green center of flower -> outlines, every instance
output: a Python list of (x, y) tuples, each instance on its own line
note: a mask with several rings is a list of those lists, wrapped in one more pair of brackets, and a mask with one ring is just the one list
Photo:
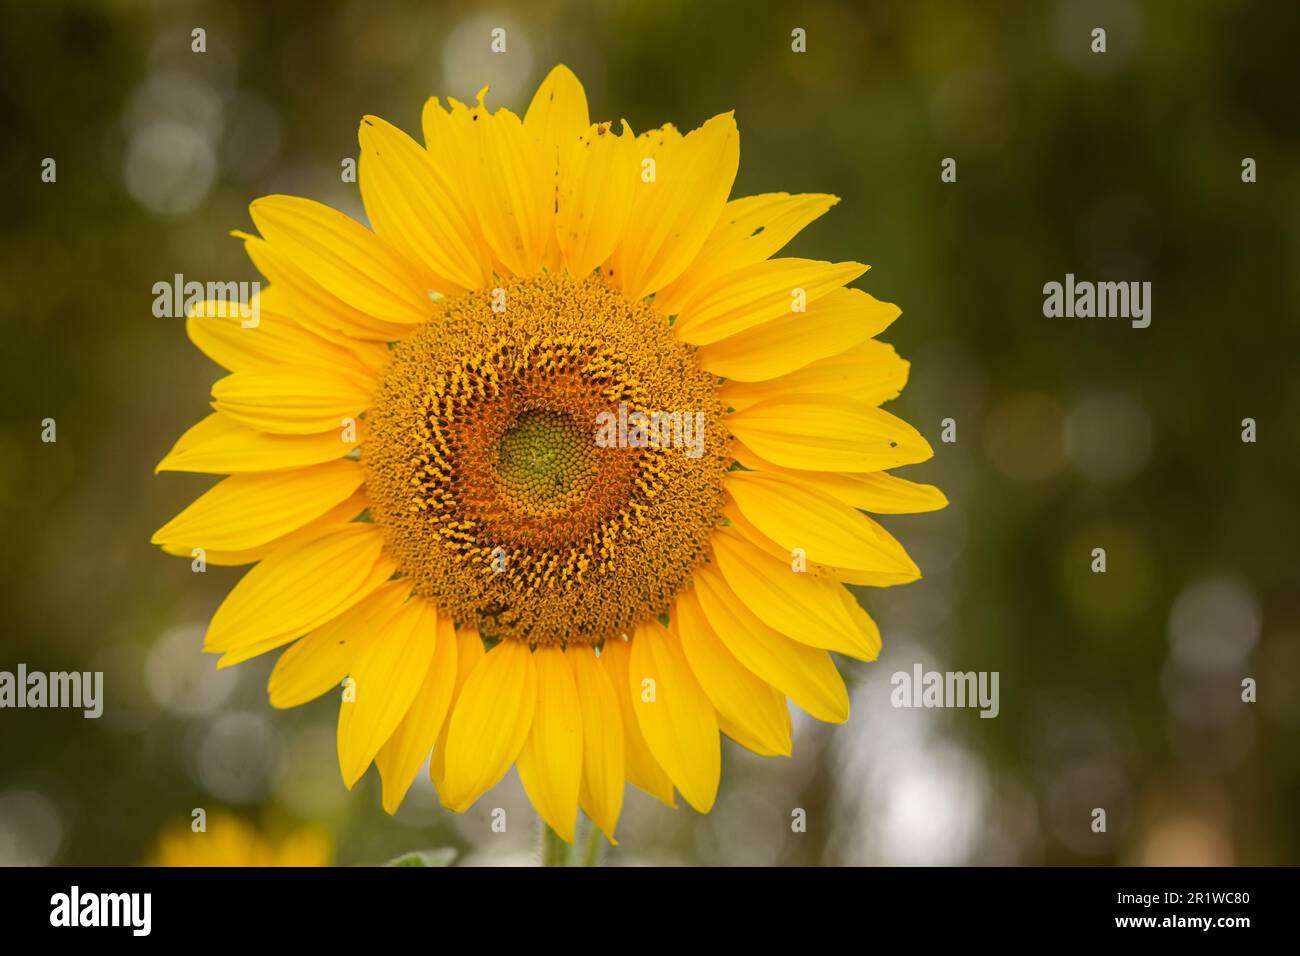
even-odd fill
[(498, 446), (498, 475), (510, 496), (537, 505), (553, 504), (586, 489), (595, 471), (592, 456), (594, 442), (592, 429), (584, 429), (571, 415), (547, 409), (530, 409), (521, 413), (503, 435)]

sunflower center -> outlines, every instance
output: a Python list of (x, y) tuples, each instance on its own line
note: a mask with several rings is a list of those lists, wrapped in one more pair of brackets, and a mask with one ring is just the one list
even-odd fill
[(369, 419), (363, 452), (371, 514), (414, 589), (486, 636), (545, 644), (593, 643), (630, 631), (638, 622), (662, 613), (705, 555), (709, 535), (721, 517), (723, 477), (731, 461), (715, 377), (699, 369), (692, 350), (673, 337), (665, 318), (647, 302), (631, 302), (594, 275), (583, 279), (545, 274), (443, 302), (441, 312), (394, 349)]
[(591, 460), (593, 447), (589, 430), (580, 424), (568, 413), (549, 409), (530, 409), (521, 413), (503, 435), (499, 445), (499, 474), (507, 495), (522, 502), (529, 502), (541, 508), (571, 502), (585, 492), (595, 470)]

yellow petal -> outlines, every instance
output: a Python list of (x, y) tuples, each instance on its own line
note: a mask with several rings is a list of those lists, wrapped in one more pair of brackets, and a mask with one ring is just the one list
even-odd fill
[(791, 194), (780, 192), (740, 197), (727, 203), (717, 226), (706, 242), (691, 269), (693, 275), (699, 267), (705, 267), (716, 275), (769, 258), (780, 250), (808, 225), (839, 202), (839, 197), (827, 194)]
[(828, 653), (789, 639), (764, 623), (733, 593), (716, 568), (709, 566), (695, 572), (696, 592), (701, 608), (714, 632), (745, 667), (782, 692), (813, 717), (826, 722), (839, 723), (847, 719), (849, 708), (848, 696), (842, 679)]
[[(426, 102), (421, 116), (427, 156), (438, 169), (461, 216), (470, 231), (466, 238), (482, 257), (491, 258), (490, 250), (483, 235), (475, 207), (474, 197), (481, 175), (478, 156), (476, 120), (465, 105), (451, 99), (452, 109), (445, 109), (435, 96)], [(490, 277), (490, 268), (484, 280)]]
[(300, 528), (349, 498), (364, 480), (364, 470), (357, 461), (341, 460), (300, 469), (267, 473), (234, 475), (219, 482), (155, 533), (150, 542), (175, 546), (235, 550), (259, 546)]
[(555, 180), (553, 175), (548, 176), (544, 148), (524, 132), (520, 118), (505, 108), (492, 115), (480, 106), (470, 111), (475, 117), (476, 145), (480, 164), (474, 198), (479, 221), (485, 238), (494, 255), (515, 275), (528, 276), (537, 272), (554, 240)]
[(375, 384), (325, 371), (299, 367), (284, 366), (236, 372), (216, 382), (212, 389), (213, 409), (250, 428), (277, 434), (307, 434), (331, 432), (338, 436), (371, 404)]
[[(606, 264), (606, 273), (634, 301), (659, 290), (681, 274), (697, 254), (719, 218), (735, 177), (739, 159), (739, 138), (732, 112), (716, 116), (683, 138), (676, 138), (674, 132), (658, 131), (637, 143), (663, 143), (659, 150), (640, 149), (642, 169), (624, 237)], [(654, 179), (647, 182), (647, 160), (653, 160)]]
[[(919, 571), (905, 575), (880, 572), (865, 572), (807, 562), (804, 574), (824, 579), (834, 584), (853, 584), (882, 587), (908, 583), (919, 578)], [(857, 644), (867, 649), (869, 659), (876, 659), (880, 646), (879, 630), (846, 587), (836, 587), (833, 594), (844, 606), (850, 622), (857, 634)], [(747, 541), (785, 564), (790, 553), (761, 532), (740, 513), (733, 499), (729, 498), (724, 506), (724, 514), (731, 523), (731, 527)]]
[(763, 622), (783, 635), (811, 647), (834, 651), (865, 660), (874, 659), (880, 649), (863, 643), (860, 633), (843, 606), (838, 593), (842, 588), (836, 581), (792, 570), (790, 563), (770, 556), (734, 531), (725, 529), (714, 535), (712, 541), (718, 569), (734, 594)]
[[(701, 367), (720, 375), (743, 382), (763, 381), (785, 376), (797, 382), (825, 378), (839, 381), (862, 369), (874, 356), (870, 353), (853, 353), (820, 376), (820, 361), (844, 353), (882, 331), (901, 313), (897, 306), (879, 301), (861, 290), (841, 288), (829, 292), (810, 304), (804, 313), (786, 312), (771, 320), (744, 330), (700, 349), (697, 357)], [(806, 366), (810, 374), (801, 380), (789, 374)], [(801, 391), (787, 384), (782, 386), (787, 393)], [(873, 342), (874, 349), (889, 348)]]
[[(758, 530), (741, 512), (732, 496), (728, 495), (724, 498), (723, 513), (727, 525), (770, 556), (788, 564), (793, 568), (795, 564), (796, 556), (791, 549), (784, 548)], [(806, 567), (819, 569), (821, 566), (805, 560)]]
[[(383, 626), (383, 638), (366, 644), (357, 655), (350, 670), (353, 693), (344, 698), (339, 714), (337, 738), (340, 768), (344, 784), (350, 789), (365, 772), (382, 746), (388, 741), (411, 710), (428, 673), (437, 641), (438, 616), (432, 604), (416, 596), (405, 604)], [(418, 762), (411, 772), (412, 778), (419, 766)]]
[(335, 368), (346, 374), (361, 374), (365, 369), (355, 355), (309, 330), (284, 314), (274, 312), (260, 304), (267, 298), (259, 294), (256, 325), (244, 327), (245, 319), (231, 312), (221, 301), (210, 301), (199, 304), (187, 317), (186, 328), (189, 339), (211, 359), (228, 370), (235, 371), (288, 363)]
[(783, 258), (764, 261), (741, 269), (704, 287), (689, 302), (682, 305), (673, 329), (680, 339), (691, 344), (704, 346), (791, 315), (804, 318), (807, 313), (798, 309), (812, 307), (821, 297), (838, 290), (867, 270), (867, 266), (853, 262), (836, 263), (802, 259)]
[(788, 398), (769, 399), (735, 412), (728, 417), (728, 426), (733, 435), (762, 457), (780, 466), (797, 469), (842, 472), (864, 472), (877, 471), (927, 460), (933, 453), (930, 445), (911, 425), (881, 409), (830, 396), (795, 396)]
[[(590, 124), (585, 93), (579, 80), (566, 66), (557, 65), (539, 86), (523, 118), (524, 133), (540, 146), (552, 204), (557, 210), (561, 183), (560, 177), (561, 155), (574, 148), (578, 138), (586, 132)], [(547, 238), (547, 247), (542, 262), (551, 270), (557, 269), (562, 263), (558, 241), (554, 231)]]
[(279, 308), (314, 333), (342, 348), (347, 348), (350, 341), (369, 340), (370, 345), (395, 340), (410, 331), (410, 323), (396, 322), (371, 315), (352, 306), (324, 287), (309, 270), (311, 261), (298, 261), (292, 254), (259, 237), (240, 231), (231, 234), (243, 240), (246, 253), (256, 267), (273, 285), (262, 292), (263, 302), (270, 293), (277, 301)]
[(466, 682), (453, 711), (446, 740), (445, 775), (441, 790), (445, 804), (454, 811), (463, 812), (480, 796), (503, 778), (527, 739), (534, 715), (537, 695), (537, 677), (532, 653), (524, 642), (504, 639), (484, 656)]
[(629, 686), (630, 658), (631, 651), (629, 642), (621, 638), (605, 640), (598, 659), (609, 680), (620, 708), (624, 739), (624, 761), (628, 782), (671, 807), (675, 807), (673, 784), (667, 773), (651, 752), (639, 726), (631, 698), (625, 689)]
[(627, 691), (631, 696), (633, 710), (648, 748), (689, 804), (701, 813), (708, 813), (714, 802), (720, 775), (720, 742), (715, 710), (693, 674), (676, 638), (655, 621), (638, 626), (631, 642)]
[[(457, 676), (457, 643), (452, 618), (438, 613), (436, 617), (436, 639), (432, 658), (422, 684), (409, 711), (374, 758), (383, 782), (383, 804), (387, 813), (395, 813), (440, 735), (452, 700)], [(435, 613), (431, 605), (426, 610), (426, 614)]]
[(878, 656), (882, 641), (878, 626), (859, 602), (856, 596), (846, 587), (840, 587), (838, 592), (841, 601), (858, 631), (861, 641), (874, 648), (871, 660)]
[[(348, 317), (361, 317), (359, 321), (381, 323), (376, 319), (363, 316), (315, 285), (305, 273), (293, 268), (293, 275), (297, 280), (310, 284), (312, 292), (304, 301), (290, 285), (280, 284), (263, 286), (256, 296), (263, 312), (288, 317), (314, 335), (343, 352), (352, 355), (368, 368), (376, 368), (374, 357), (377, 352), (387, 356), (389, 350), (386, 342), (367, 337), (369, 329), (350, 329), (346, 332), (334, 326), (344, 324)], [(276, 269), (285, 266), (285, 258), (274, 251), (263, 238), (235, 229), (231, 235), (241, 240), (255, 266), (261, 266), (260, 260), (269, 258)], [(329, 303), (340, 311), (340, 316), (331, 317), (327, 324), (311, 308), (322, 303)], [(383, 322), (384, 327), (397, 335), (409, 331), (409, 327)]]
[(304, 198), (276, 195), (253, 201), (249, 212), (263, 237), (314, 279), (320, 287), (358, 311), (393, 322), (409, 324), (421, 324), (433, 314), (427, 288), (422, 285), (408, 262), (375, 234), (337, 210)]
[(692, 298), (702, 286), (718, 277), (769, 258), (785, 246), (792, 238), (839, 201), (837, 197), (823, 194), (805, 194), (770, 193), (734, 199), (727, 203), (713, 231), (688, 269), (677, 279), (656, 296), (656, 303), (668, 314), (677, 314), (682, 303)]
[(750, 471), (734, 471), (727, 474), (726, 487), (742, 513), (752, 524), (784, 549), (802, 548), (808, 560), (830, 566), (919, 576), (919, 570), (898, 541), (872, 519), (828, 494), (808, 486), (797, 479), (776, 474)]
[(537, 701), (529, 736), (518, 756), (517, 763), (521, 781), (532, 803), (543, 820), (566, 842), (573, 842), (576, 825), (583, 756), (583, 727), (581, 707), (574, 675), (562, 649), (557, 646), (539, 646), (533, 656), (537, 674)]
[(341, 458), (358, 445), (362, 435), (363, 421), (359, 419), (351, 441), (344, 441), (344, 428), (307, 435), (277, 435), (258, 431), (215, 412), (210, 414), (186, 431), (156, 468), (156, 472), (173, 471), (221, 474), (274, 471), (296, 468), (333, 461)]
[(901, 478), (884, 471), (859, 474), (784, 469), (756, 455), (741, 442), (733, 440), (729, 449), (734, 458), (749, 469), (782, 475), (828, 493), (851, 507), (877, 514), (903, 514), (935, 511), (947, 506), (948, 500), (940, 489)]
[[(471, 627), (463, 627), (455, 632), (457, 651), (456, 655), (457, 665), (452, 697), (448, 710), (448, 716), (453, 712), (462, 690), (469, 677), (484, 656), (485, 652), (479, 631)], [(445, 718), (429, 761), (430, 778), (439, 792), (445, 806), (447, 801), (442, 797), (445, 774), (445, 743), (450, 721)]]
[(277, 552), (253, 568), (235, 585), (215, 613), (207, 631), (205, 651), (220, 652), (278, 641), (285, 644), (344, 612), (383, 584), (396, 570), (393, 562), (382, 555), (383, 535), (373, 524), (352, 523), (294, 550)]
[[(369, 505), (368, 499), (363, 490), (354, 494), (319, 517), (289, 533), (258, 546), (240, 550), (219, 550), (203, 549), (203, 558), (207, 564), (218, 566), (236, 566), (253, 563), (264, 559), (281, 550), (294, 549), (347, 525), (359, 516)], [(160, 548), (166, 553), (183, 557), (195, 558), (195, 548), (183, 545), (163, 544)]]
[(791, 721), (785, 697), (743, 665), (717, 636), (708, 622), (692, 590), (678, 593), (671, 620), (671, 630), (678, 636), (683, 651), (692, 671), (717, 711), (720, 722), (726, 720), (730, 728), (723, 727), (725, 732), (743, 746), (763, 756), (788, 755), (792, 752)]
[(490, 261), (475, 243), (476, 229), (471, 227), (472, 213), (459, 203), (455, 186), (449, 181), (445, 164), (441, 164), (402, 131), (376, 116), (365, 116), (359, 130), (361, 154), (358, 172), (359, 183), (366, 210), (376, 234), (394, 247), (405, 250), (425, 268), (424, 282), (431, 288), (446, 294), (483, 287), (490, 274)]
[[(266, 653), (277, 649), (295, 640), (282, 634), (275, 637), (250, 644), (241, 645), (221, 654), (215, 667), (219, 670), (245, 662)], [(379, 572), (374, 572), (373, 576), (365, 582), (363, 590), (371, 592), (377, 583), (382, 584)]]
[[(850, 569), (817, 563), (806, 559), (806, 554), (804, 560), (807, 574), (841, 583), (878, 587), (888, 587), (912, 582), (920, 577), (919, 569), (914, 568), (906, 573)], [(723, 513), (733, 529), (749, 542), (784, 564), (789, 563), (793, 567), (794, 557), (791, 549), (784, 548), (756, 528), (740, 511), (734, 499), (728, 496), (724, 502)]]
[(586, 95), (580, 81), (568, 67), (561, 64), (554, 67), (540, 85), (530, 103), (523, 120), (524, 129), (531, 137), (544, 145), (552, 175), (556, 168), (560, 147), (586, 130), (590, 124)]
[(409, 581), (397, 580), (383, 585), (349, 609), (294, 643), (279, 657), (268, 681), (268, 692), (271, 705), (277, 708), (288, 708), (301, 705), (339, 686), (348, 675), (359, 652), (374, 641), (382, 639), (385, 625), (406, 602), (410, 592)]
[(586, 276), (608, 257), (623, 235), (639, 180), (636, 140), (625, 121), (622, 135), (615, 135), (609, 124), (597, 124), (576, 138), (574, 145), (563, 154), (560, 167), (556, 217), (557, 240), (567, 269), (573, 276)]
[(882, 471), (852, 476), (854, 482), (847, 486), (833, 479), (843, 477), (826, 472), (828, 480), (822, 487), (850, 506), (878, 514), (902, 514), (928, 512), (947, 507), (948, 500), (942, 491), (935, 486), (913, 482)]
[(825, 395), (842, 397), (868, 406), (877, 405), (897, 397), (907, 382), (910, 364), (897, 355), (890, 344), (869, 340), (844, 353), (806, 366), (788, 375), (757, 383), (727, 382), (719, 391), (719, 396), (730, 406), (740, 409), (772, 397), (800, 395)]
[(571, 645), (566, 651), (566, 658), (573, 670), (582, 717), (583, 735), (582, 780), (580, 790), (580, 801), (587, 814), (613, 844), (618, 845), (614, 835), (623, 800), (624, 788), (624, 735), (621, 713), (615, 690), (591, 646)]
[[(815, 565), (818, 576), (827, 577), (844, 584), (884, 588), (911, 583), (921, 578), (919, 571), (910, 574), (852, 569), (823, 565)], [(810, 565), (810, 570), (815, 566)]]

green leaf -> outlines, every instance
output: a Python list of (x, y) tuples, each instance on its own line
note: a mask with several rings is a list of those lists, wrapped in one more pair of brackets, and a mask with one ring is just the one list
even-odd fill
[(439, 848), (431, 850), (409, 852), (395, 858), (383, 865), (390, 867), (442, 867), (451, 866), (459, 852), (453, 848)]

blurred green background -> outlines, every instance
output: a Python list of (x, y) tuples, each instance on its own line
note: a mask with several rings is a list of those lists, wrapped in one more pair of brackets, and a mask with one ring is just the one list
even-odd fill
[[(736, 192), (832, 191), (844, 201), (794, 243), (792, 254), (871, 262), (861, 287), (904, 308), (886, 337), (913, 363), (909, 389), (891, 406), (935, 442), (936, 458), (905, 473), (942, 486), (953, 502), (945, 512), (886, 520), (927, 573), (923, 582), (864, 598), (886, 637), (879, 662), (848, 665), (854, 715), (839, 729), (796, 716), (796, 756), (764, 761), (728, 745), (718, 807), (706, 818), (630, 791), (612, 863), (795, 864), (1300, 864), (1300, 498), (1297, 494), (1300, 300), (1300, 4), (1266, 2), (786, 3), (370, 2), (123, 2), (5, 4), (0, 55), (5, 200), (0, 249), (4, 368), (0, 406), (0, 572), (6, 608), (0, 670), (105, 670), (107, 706), (98, 722), (71, 711), (0, 711), (0, 864), (125, 864), (145, 858), (163, 824), (222, 806), (273, 829), (318, 820), (332, 832), (338, 863), (378, 863), (405, 850), (455, 845), (468, 863), (520, 863), (535, 859), (535, 819), (514, 773), (464, 817), (443, 812), (423, 775), (395, 819), (381, 812), (374, 772), (349, 794), (338, 779), (333, 695), (288, 713), (271, 710), (263, 688), (275, 655), (219, 673), (199, 650), (206, 619), (242, 571), (215, 567), (202, 576), (147, 544), (151, 533), (212, 480), (151, 471), (176, 437), (203, 414), (217, 369), (186, 342), (182, 321), (152, 316), (152, 285), (178, 272), (201, 281), (258, 278), (229, 229), (250, 227), (247, 202), (272, 191), (307, 195), (361, 216), (357, 187), (339, 180), (363, 113), (379, 114), (418, 136), (422, 101), (492, 87), (488, 103), (523, 111), (535, 85), (556, 61), (570, 64), (586, 85), (594, 118), (627, 118), (637, 131), (671, 120), (683, 129), (735, 107), (743, 141)], [(1082, 279), (1152, 281), (1153, 324), (1139, 331), (1122, 320), (1044, 318), (1041, 286), (1070, 272)], [(1000, 672), (1001, 714), (890, 708), (890, 673), (924, 667)], [(494, 26), (507, 28), (507, 54), (488, 51)], [(491, 808), (507, 809), (507, 833), (490, 832)], [(1089, 571), (1094, 547), (1107, 548), (1107, 574)], [(1244, 677), (1258, 680), (1258, 703), (1240, 702)], [(957, 159), (957, 183), (940, 182), (942, 158)], [(1108, 30), (1106, 54), (1089, 51), (1095, 26)], [(1258, 161), (1258, 183), (1241, 182), (1242, 158)], [(1091, 832), (1092, 807), (1107, 808), (1107, 832)], [(207, 30), (207, 53), (190, 52), (192, 28)], [(40, 181), (42, 158), (57, 159), (57, 183)], [(1241, 442), (1242, 418), (1258, 421), (1258, 442)], [(791, 832), (792, 808), (808, 811), (807, 833)], [(41, 443), (44, 418), (57, 419), (57, 444)], [(939, 442), (942, 419), (956, 420), (957, 442)], [(793, 28), (807, 30), (807, 53), (790, 51)]]

